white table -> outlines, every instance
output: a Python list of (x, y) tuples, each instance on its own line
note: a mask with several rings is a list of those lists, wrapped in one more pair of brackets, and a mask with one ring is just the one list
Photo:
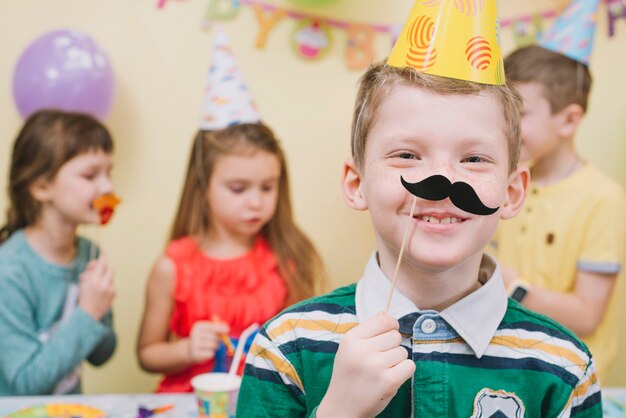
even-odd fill
[(34, 406), (50, 404), (78, 404), (85, 405), (103, 410), (108, 413), (107, 418), (137, 418), (139, 407), (145, 407), (151, 409), (168, 405), (175, 406), (168, 411), (152, 416), (156, 418), (197, 418), (197, 407), (195, 395), (191, 394), (112, 394), (110, 395), (78, 395), (56, 396), (16, 397), (0, 397), (0, 418), (18, 410)]
[[(176, 394), (172, 395), (154, 394), (112, 394), (110, 395), (82, 395), (60, 396), (16, 397), (0, 397), (0, 417), (1, 417), (27, 407), (57, 403), (85, 405), (101, 409), (108, 413), (107, 418), (137, 418), (140, 405), (151, 409), (167, 405), (175, 406), (168, 411), (154, 416), (154, 418), (197, 418), (197, 406), (194, 394)], [(605, 388), (603, 394), (604, 418), (621, 418), (626, 417), (626, 388)]]

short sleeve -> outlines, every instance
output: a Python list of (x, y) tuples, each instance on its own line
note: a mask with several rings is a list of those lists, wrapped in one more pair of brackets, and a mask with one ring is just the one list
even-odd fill
[(577, 264), (578, 270), (594, 273), (617, 274), (623, 269), (624, 259), (626, 255), (626, 199), (622, 191), (617, 186), (612, 193), (597, 201), (592, 212), (589, 217), (585, 237)]

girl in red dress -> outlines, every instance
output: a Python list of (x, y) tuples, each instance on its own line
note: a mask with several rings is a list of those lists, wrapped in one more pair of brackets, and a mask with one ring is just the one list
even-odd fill
[(322, 262), (312, 243), (294, 223), (284, 154), (271, 130), (261, 123), (245, 123), (214, 131), (200, 131), (195, 138), (181, 199), (165, 253), (155, 262), (147, 287), (147, 297), (138, 346), (138, 354), (141, 366), (146, 371), (165, 374), (157, 392), (183, 392), (192, 390), (190, 380), (194, 375), (214, 371), (224, 371), (223, 360), (225, 350), (221, 336), (228, 335), (235, 343), (243, 330), (255, 322), (261, 324), (292, 303), (315, 294), (324, 275)]
[(228, 371), (228, 356), (222, 340), (248, 345), (254, 336), (245, 341), (237, 341), (243, 330), (255, 323), (262, 324), (288, 305), (317, 293), (326, 279), (321, 260), (312, 243), (294, 223), (284, 154), (272, 131), (262, 123), (230, 48), (224, 29), (216, 24), (212, 64), (205, 98), (203, 120), (193, 145), (181, 198), (165, 253), (156, 260), (148, 282), (146, 302), (137, 350), (140, 363), (144, 370), (165, 375), (158, 388), (159, 392), (191, 392), (191, 378), (198, 374), (215, 371)]

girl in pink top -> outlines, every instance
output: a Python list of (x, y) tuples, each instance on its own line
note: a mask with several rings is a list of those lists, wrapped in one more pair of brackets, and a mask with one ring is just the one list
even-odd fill
[(146, 303), (138, 345), (139, 362), (144, 370), (165, 375), (157, 392), (183, 392), (192, 390), (190, 381), (193, 376), (206, 372), (223, 370), (226, 351), (221, 338), (227, 334), (235, 343), (243, 330), (255, 322), (261, 324), (290, 304), (315, 294), (324, 278), (324, 271), (321, 260), (313, 245), (293, 221), (285, 157), (271, 130), (261, 123), (245, 123), (214, 131), (199, 131), (195, 138), (181, 199), (165, 254), (157, 259), (148, 282)]

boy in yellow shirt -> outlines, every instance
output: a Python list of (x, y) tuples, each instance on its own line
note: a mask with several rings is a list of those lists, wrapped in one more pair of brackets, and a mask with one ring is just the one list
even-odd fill
[[(586, 49), (565, 50), (556, 41), (558, 32), (573, 22), (558, 21), (540, 44), (518, 49), (505, 59), (506, 80), (516, 87), (523, 97), (521, 162), (532, 161), (530, 187), (524, 210), (514, 219), (501, 223), (494, 238), (495, 255), (503, 266), (503, 277), (511, 296), (530, 309), (553, 318), (572, 330), (587, 343), (595, 358), (600, 379), (604, 378), (617, 350), (617, 293), (615, 289), (622, 273), (626, 244), (626, 199), (620, 186), (578, 155), (574, 145), (574, 137), (587, 108), (587, 102), (592, 80), (588, 67), (588, 55), (592, 37), (587, 34)], [(578, 14), (563, 12), (564, 18), (591, 19), (592, 11), (585, 12), (583, 5), (573, 0), (571, 7), (578, 7)], [(578, 28), (590, 27), (582, 22)], [(581, 45), (577, 40), (571, 44)]]

